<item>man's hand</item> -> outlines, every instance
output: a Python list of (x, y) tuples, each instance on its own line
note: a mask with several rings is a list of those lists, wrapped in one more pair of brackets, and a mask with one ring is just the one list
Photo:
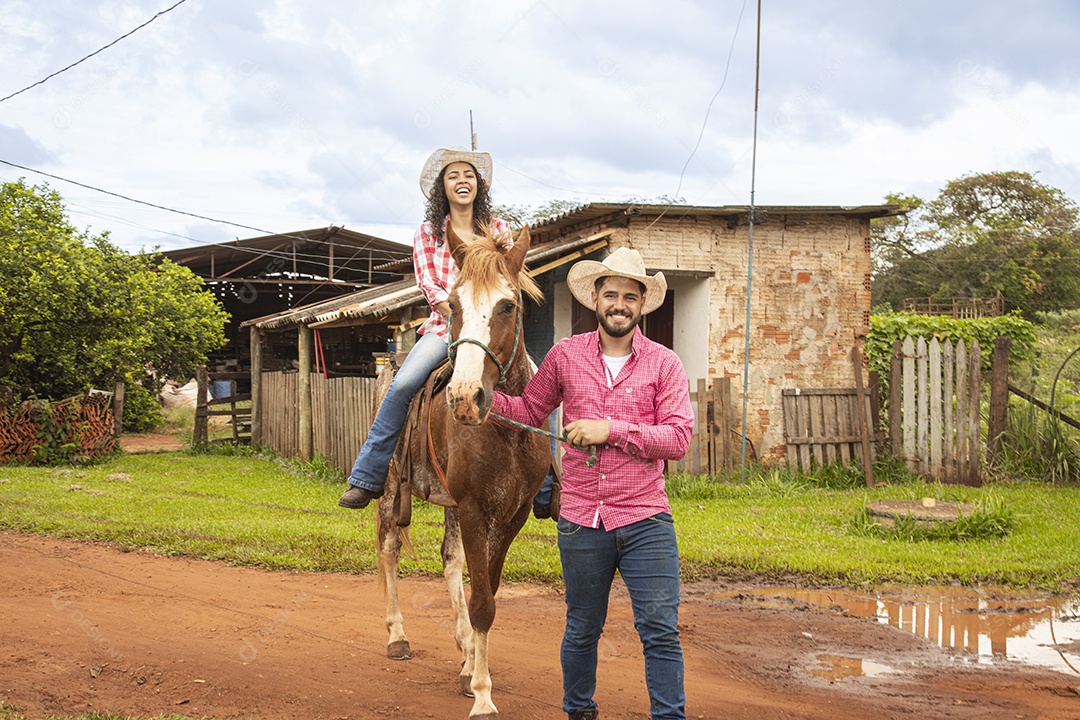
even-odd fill
[(568, 424), (564, 427), (567, 437), (567, 442), (571, 445), (578, 448), (584, 448), (591, 445), (601, 446), (607, 443), (610, 430), (609, 420), (582, 419)]

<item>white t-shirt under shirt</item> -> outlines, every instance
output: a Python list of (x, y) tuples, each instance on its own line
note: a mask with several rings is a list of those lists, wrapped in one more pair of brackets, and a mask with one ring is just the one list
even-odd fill
[(630, 353), (624, 356), (614, 357), (603, 354), (602, 356), (605, 364), (608, 370), (608, 376), (607, 380), (609, 389), (613, 387), (615, 380), (623, 368), (630, 358)]

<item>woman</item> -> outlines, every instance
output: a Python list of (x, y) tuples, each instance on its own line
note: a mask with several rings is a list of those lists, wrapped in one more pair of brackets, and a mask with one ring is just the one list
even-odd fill
[(502, 250), (508, 249), (513, 244), (508, 223), (491, 217), (490, 187), (493, 162), (488, 154), (454, 148), (436, 150), (427, 160), (420, 176), (420, 186), (427, 200), (425, 219), (414, 237), (414, 265), (418, 284), (432, 309), (431, 315), (418, 331), (420, 336), (391, 383), (348, 479), (350, 487), (340, 498), (339, 505), (351, 509), (365, 508), (373, 498), (381, 497), (389, 465), (413, 397), (437, 366), (446, 359), (449, 340), (449, 295), (459, 272), (445, 241), (446, 227), (453, 226), (456, 235), (468, 243), (475, 234), (491, 233)]

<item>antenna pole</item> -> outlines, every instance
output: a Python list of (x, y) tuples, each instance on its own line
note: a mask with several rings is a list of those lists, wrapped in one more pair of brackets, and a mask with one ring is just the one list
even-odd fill
[(748, 261), (747, 278), (744, 357), (743, 392), (742, 414), (741, 481), (745, 483), (746, 471), (748, 386), (750, 346), (751, 302), (753, 257), (753, 234), (755, 218), (756, 162), (758, 120), (758, 106), (760, 79), (761, 15), (761, 0), (758, 0), (755, 71), (754, 107), (751, 182), (749, 220)]

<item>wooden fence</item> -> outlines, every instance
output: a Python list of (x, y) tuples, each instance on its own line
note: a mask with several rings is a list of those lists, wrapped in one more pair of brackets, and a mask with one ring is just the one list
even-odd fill
[[(363, 377), (326, 378), (313, 374), (311, 378), (312, 453), (325, 457), (329, 464), (344, 473), (349, 472), (366, 437), (373, 418), (375, 379)], [(668, 470), (692, 473), (713, 473), (733, 466), (736, 437), (732, 431), (734, 419), (729, 378), (714, 379), (711, 389), (705, 380), (698, 380), (690, 395), (695, 413), (695, 429), (687, 455), (683, 460), (668, 462)], [(284, 455), (293, 456), (300, 454), (299, 373), (263, 372), (260, 405), (261, 443)]]
[[(327, 378), (312, 374), (311, 380), (312, 424), (312, 452), (324, 457), (330, 465), (346, 473), (350, 470), (369, 430), (372, 418), (376, 378), (360, 377)], [(262, 378), (261, 419), (262, 443), (282, 454), (290, 456), (298, 455), (300, 450), (299, 399), (299, 373), (263, 372)]]
[[(209, 418), (215, 416), (228, 417), (232, 433), (231, 438), (222, 438), (218, 440), (238, 443), (250, 442), (251, 419), (251, 393), (238, 394), (235, 381), (250, 378), (250, 373), (240, 371), (222, 371), (208, 372), (205, 367), (201, 367), (196, 371), (197, 389), (196, 413), (194, 423), (193, 444), (209, 443)], [(230, 389), (230, 395), (214, 398), (210, 398), (210, 388), (213, 381), (227, 381)]]
[(927, 477), (945, 482), (978, 485), (981, 481), (980, 446), (981, 355), (977, 339), (967, 348), (962, 340), (957, 342), (920, 339), (915, 341), (909, 336), (894, 345), (890, 371), (889, 426), (893, 455), (904, 458), (910, 469)]

